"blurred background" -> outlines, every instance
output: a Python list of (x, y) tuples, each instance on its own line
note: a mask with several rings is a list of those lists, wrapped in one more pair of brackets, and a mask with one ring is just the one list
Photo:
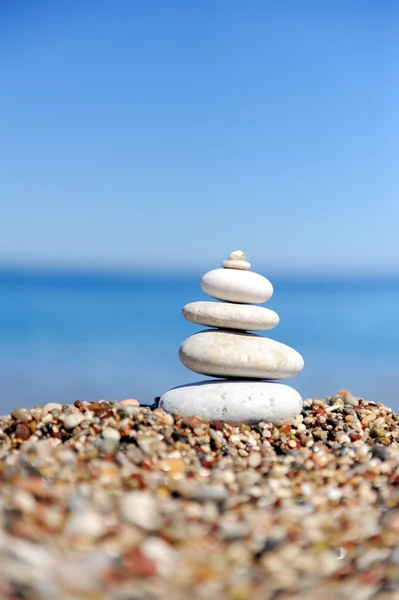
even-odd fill
[(269, 335), (296, 348), (305, 358), (305, 371), (290, 382), (306, 397), (330, 395), (340, 389), (399, 408), (399, 60), (399, 4), (393, 1), (303, 1), (173, 0), (58, 0), (1, 0), (0, 15), (0, 414), (18, 405), (132, 397), (149, 404), (170, 387), (202, 379), (182, 366), (176, 356), (181, 341), (199, 329), (180, 316), (183, 304), (204, 298), (199, 278), (237, 248), (245, 251), (253, 269), (271, 279), (276, 292), (267, 305), (280, 314), (280, 325)]

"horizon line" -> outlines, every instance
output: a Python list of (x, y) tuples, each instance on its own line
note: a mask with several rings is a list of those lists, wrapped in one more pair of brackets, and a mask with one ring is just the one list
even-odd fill
[[(14, 263), (0, 263), (0, 275), (12, 274), (19, 275), (28, 275), (49, 276), (53, 275), (76, 276), (102, 276), (106, 278), (123, 277), (130, 278), (136, 276), (144, 277), (148, 276), (161, 278), (172, 276), (185, 278), (201, 276), (213, 268), (196, 266), (192, 269), (172, 267), (168, 265), (161, 267), (151, 264), (139, 268), (127, 265), (74, 264)], [(329, 279), (340, 280), (354, 279), (361, 280), (373, 278), (377, 280), (394, 279), (399, 279), (399, 269), (363, 268), (356, 268), (343, 270), (339, 268), (330, 268), (322, 270), (318, 268), (297, 268), (277, 267), (266, 269), (258, 267), (250, 270), (262, 275), (266, 272), (265, 278), (274, 278), (305, 279), (309, 278), (319, 280)]]

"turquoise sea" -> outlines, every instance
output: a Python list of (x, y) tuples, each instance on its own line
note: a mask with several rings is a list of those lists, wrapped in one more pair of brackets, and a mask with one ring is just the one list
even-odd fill
[[(181, 314), (181, 307), (188, 302), (205, 299), (199, 285), (201, 273), (191, 276), (164, 274), (158, 275), (40, 271), (1, 269), (0, 274), (0, 414), (18, 405), (32, 406), (50, 401), (69, 402), (80, 400), (137, 398), (141, 403), (149, 404), (170, 387), (205, 379), (181, 366), (177, 355), (180, 342), (201, 328), (185, 321)], [(399, 411), (399, 278), (349, 278), (345, 279), (276, 277), (269, 276), (276, 291), (267, 305), (280, 314), (280, 324), (276, 329), (263, 334), (293, 346), (305, 357), (304, 373), (286, 382), (297, 388), (304, 397), (329, 395), (345, 387), (356, 395), (385, 403)]]

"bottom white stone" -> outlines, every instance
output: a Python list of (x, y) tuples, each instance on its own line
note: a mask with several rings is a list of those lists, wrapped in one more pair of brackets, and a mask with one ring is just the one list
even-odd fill
[(242, 423), (252, 424), (263, 420), (268, 421), (284, 420), (299, 415), (302, 409), (302, 399), (298, 392), (289, 386), (278, 383), (263, 381), (241, 380), (228, 381), (224, 380), (216, 380), (214, 381), (204, 381), (174, 388), (165, 393), (160, 399), (159, 406), (169, 413), (187, 416), (199, 416), (212, 421), (217, 420), (233, 424)]

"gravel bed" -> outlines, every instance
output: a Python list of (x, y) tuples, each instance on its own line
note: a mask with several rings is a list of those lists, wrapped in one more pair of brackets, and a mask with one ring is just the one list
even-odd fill
[(284, 423), (231, 426), (194, 417), (177, 419), (157, 408), (101, 401), (18, 409), (0, 419), (0, 599), (121, 600), (191, 599), (266, 600), (399, 600), (399, 416), (381, 403), (367, 402), (344, 390), (327, 399), (306, 399), (301, 416)]

